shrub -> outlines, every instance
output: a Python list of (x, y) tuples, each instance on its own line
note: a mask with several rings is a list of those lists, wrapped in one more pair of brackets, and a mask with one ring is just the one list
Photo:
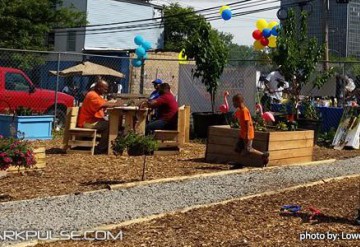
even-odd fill
[(7, 170), (12, 164), (12, 166), (29, 168), (36, 164), (34, 154), (27, 141), (10, 138), (4, 138), (0, 136), (0, 170)]

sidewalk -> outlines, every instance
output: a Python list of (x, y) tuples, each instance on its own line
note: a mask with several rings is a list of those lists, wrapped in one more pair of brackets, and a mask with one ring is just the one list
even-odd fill
[[(99, 191), (93, 193), (19, 201), (8, 202), (0, 204), (0, 232), (8, 230), (24, 230), (51, 231), (55, 234), (63, 230), (77, 230), (90, 229), (100, 225), (113, 224), (151, 215), (169, 212), (192, 206), (213, 203), (244, 196), (288, 187), (329, 178), (356, 174), (360, 174), (360, 157), (351, 159), (339, 161), (329, 164), (323, 164), (303, 166), (283, 167), (244, 172), (242, 173), (193, 178), (185, 180), (162, 183), (156, 183), (111, 191)], [(9, 242), (0, 242), (0, 246), (7, 246)]]

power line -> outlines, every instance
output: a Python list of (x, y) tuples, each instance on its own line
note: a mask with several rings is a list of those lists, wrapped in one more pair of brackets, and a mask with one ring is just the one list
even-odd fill
[[(217, 9), (216, 10), (216, 14), (221, 6), (215, 6), (217, 7), (213, 7), (199, 10), (187, 13), (188, 14), (179, 14), (163, 17), (145, 19), (122, 22), (109, 23), (105, 24), (89, 25), (81, 27), (71, 28), (60, 28), (63, 29), (67, 29), (66, 31), (58, 30), (60, 31), (55, 31), (55, 33), (59, 33), (71, 31), (83, 31), (84, 28), (95, 27), (106, 26), (110, 26), (122, 24), (136, 23), (140, 22), (161, 20), (162, 21), (171, 18), (183, 16), (189, 14), (194, 14), (202, 12), (206, 12), (212, 10), (212, 11), (213, 13), (204, 14), (203, 16), (211, 15), (214, 14), (213, 10)], [(234, 10), (241, 9), (240, 6), (244, 6), (243, 8), (258, 6), (258, 4), (256, 5), (245, 6), (247, 3), (248, 5), (251, 0), (244, 0), (240, 2), (236, 2), (228, 4), (228, 6), (239, 6), (238, 8), (234, 8)], [(88, 29), (86, 30), (88, 31), (109, 30), (119, 28), (117, 27), (108, 27), (110, 28)], [(269, 4), (265, 1), (261, 0), (254, 0), (256, 1), (252, 1), (252, 3), (259, 2), (257, 3)], [(140, 25), (152, 25), (152, 24), (156, 25), (156, 23), (144, 23), (142, 24), (137, 24)], [(281, 0), (276, 0), (272, 2), (278, 2)], [(128, 28), (131, 26), (124, 26), (124, 28)], [(135, 24), (134, 27), (138, 27)]]
[[(145, 23), (141, 24), (135, 25), (103, 28), (99, 29), (83, 30), (77, 31), (77, 34), (83, 34), (81, 33), (91, 34), (112, 33), (112, 32), (104, 32), (106, 31), (113, 30), (117, 30), (113, 32), (120, 32), (118, 31), (121, 30), (128, 31), (135, 30), (139, 30), (139, 28), (144, 28), (148, 29), (155, 28), (159, 28), (163, 26), (163, 23)], [(214, 15), (216, 13), (209, 13), (205, 15), (201, 15), (197, 17), (194, 17), (194, 21), (198, 18), (203, 18), (208, 21), (212, 21), (214, 20), (221, 19), (221, 18), (218, 14)], [(258, 4), (254, 5), (250, 5), (242, 8), (239, 7), (234, 9), (235, 10), (248, 8), (253, 7), (257, 7), (260, 5)], [(61, 33), (65, 33), (67, 36), (68, 30), (64, 31), (60, 31), (56, 32), (56, 36), (61, 36)], [(279, 2), (279, 0), (275, 0), (273, 1), (264, 3), (264, 1), (259, 1), (263, 4), (267, 4), (272, 3)], [(246, 13), (248, 12), (244, 12), (240, 13), (234, 13), (233, 16), (240, 16), (244, 15), (241, 13)], [(261, 12), (262, 9), (258, 9), (251, 12), (248, 13), (254, 13)], [(274, 6), (269, 9), (274, 9), (278, 8), (278, 6)], [(101, 32), (94, 32), (96, 31), (103, 31)], [(169, 17), (166, 17), (163, 19), (167, 18), (171, 18)], [(266, 8), (265, 10), (266, 10), (270, 8)]]

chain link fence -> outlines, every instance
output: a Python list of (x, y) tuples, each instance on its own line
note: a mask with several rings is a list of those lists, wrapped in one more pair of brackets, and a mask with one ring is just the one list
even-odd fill
[[(118, 97), (124, 94), (140, 94), (149, 95), (154, 89), (152, 83), (154, 79), (159, 78), (170, 84), (172, 91), (176, 96), (180, 105), (190, 105), (192, 112), (211, 112), (210, 96), (206, 91), (205, 87), (198, 78), (193, 77), (195, 69), (194, 62), (178, 62), (178, 53), (163, 53), (159, 52), (149, 53), (149, 57), (142, 67), (136, 68), (131, 65), (131, 60), (135, 58), (133, 53), (125, 52), (120, 52), (110, 55), (103, 55), (31, 51), (22, 50), (0, 49), (0, 112), (10, 112), (15, 110), (20, 106), (31, 108), (34, 113), (56, 115), (58, 124), (63, 124), (66, 108), (75, 105), (80, 105), (89, 89), (94, 82), (96, 77), (75, 75), (64, 77), (55, 75), (60, 71), (83, 62), (88, 61), (111, 68), (123, 74), (125, 78), (103, 76), (110, 84), (109, 93)], [(232, 95), (239, 93), (243, 94), (249, 108), (253, 110), (260, 97), (257, 85), (261, 74), (266, 74), (273, 70), (276, 66), (270, 62), (250, 60), (233, 60), (228, 63), (221, 78), (215, 101), (215, 110), (219, 109), (220, 105), (224, 104), (224, 92), (227, 91)], [(303, 89), (302, 94), (317, 97), (340, 97), (345, 84), (334, 76), (319, 90), (313, 88), (309, 85)], [(360, 63), (352, 62), (333, 62), (328, 65), (334, 68), (337, 74), (342, 76), (347, 75), (353, 78), (357, 86), (360, 87)], [(229, 98), (230, 111), (234, 111), (230, 97)], [(322, 69), (321, 63), (318, 69)]]

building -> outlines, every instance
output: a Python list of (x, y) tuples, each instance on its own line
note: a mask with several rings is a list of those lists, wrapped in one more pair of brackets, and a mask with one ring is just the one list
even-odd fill
[[(329, 28), (329, 53), (334, 56), (347, 57), (353, 56), (354, 57), (360, 58), (360, 0), (352, 0), (348, 3), (338, 3), (334, 0), (329, 0), (329, 14), (328, 18)], [(293, 4), (297, 3), (298, 5), (294, 7), (298, 11), (302, 8), (305, 10), (309, 11), (308, 26), (309, 37), (316, 37), (320, 43), (324, 43), (324, 24), (325, 18), (324, 11), (326, 7), (323, 0), (315, 0), (305, 4), (300, 4), (308, 1), (300, 0), (281, 0), (281, 7), (285, 8), (289, 8), (289, 4)]]
[[(73, 6), (80, 11), (86, 12), (88, 24), (86, 28), (68, 29), (57, 29), (54, 36), (54, 51), (82, 52), (105, 51), (124, 51), (136, 49), (136, 44), (134, 44), (134, 37), (139, 34), (151, 43), (154, 49), (159, 49), (163, 48), (163, 34), (164, 30), (161, 19), (162, 13), (162, 7), (148, 3), (149, 2), (138, 0), (63, 0), (64, 6)], [(146, 20), (148, 21), (136, 22), (139, 20)]]

